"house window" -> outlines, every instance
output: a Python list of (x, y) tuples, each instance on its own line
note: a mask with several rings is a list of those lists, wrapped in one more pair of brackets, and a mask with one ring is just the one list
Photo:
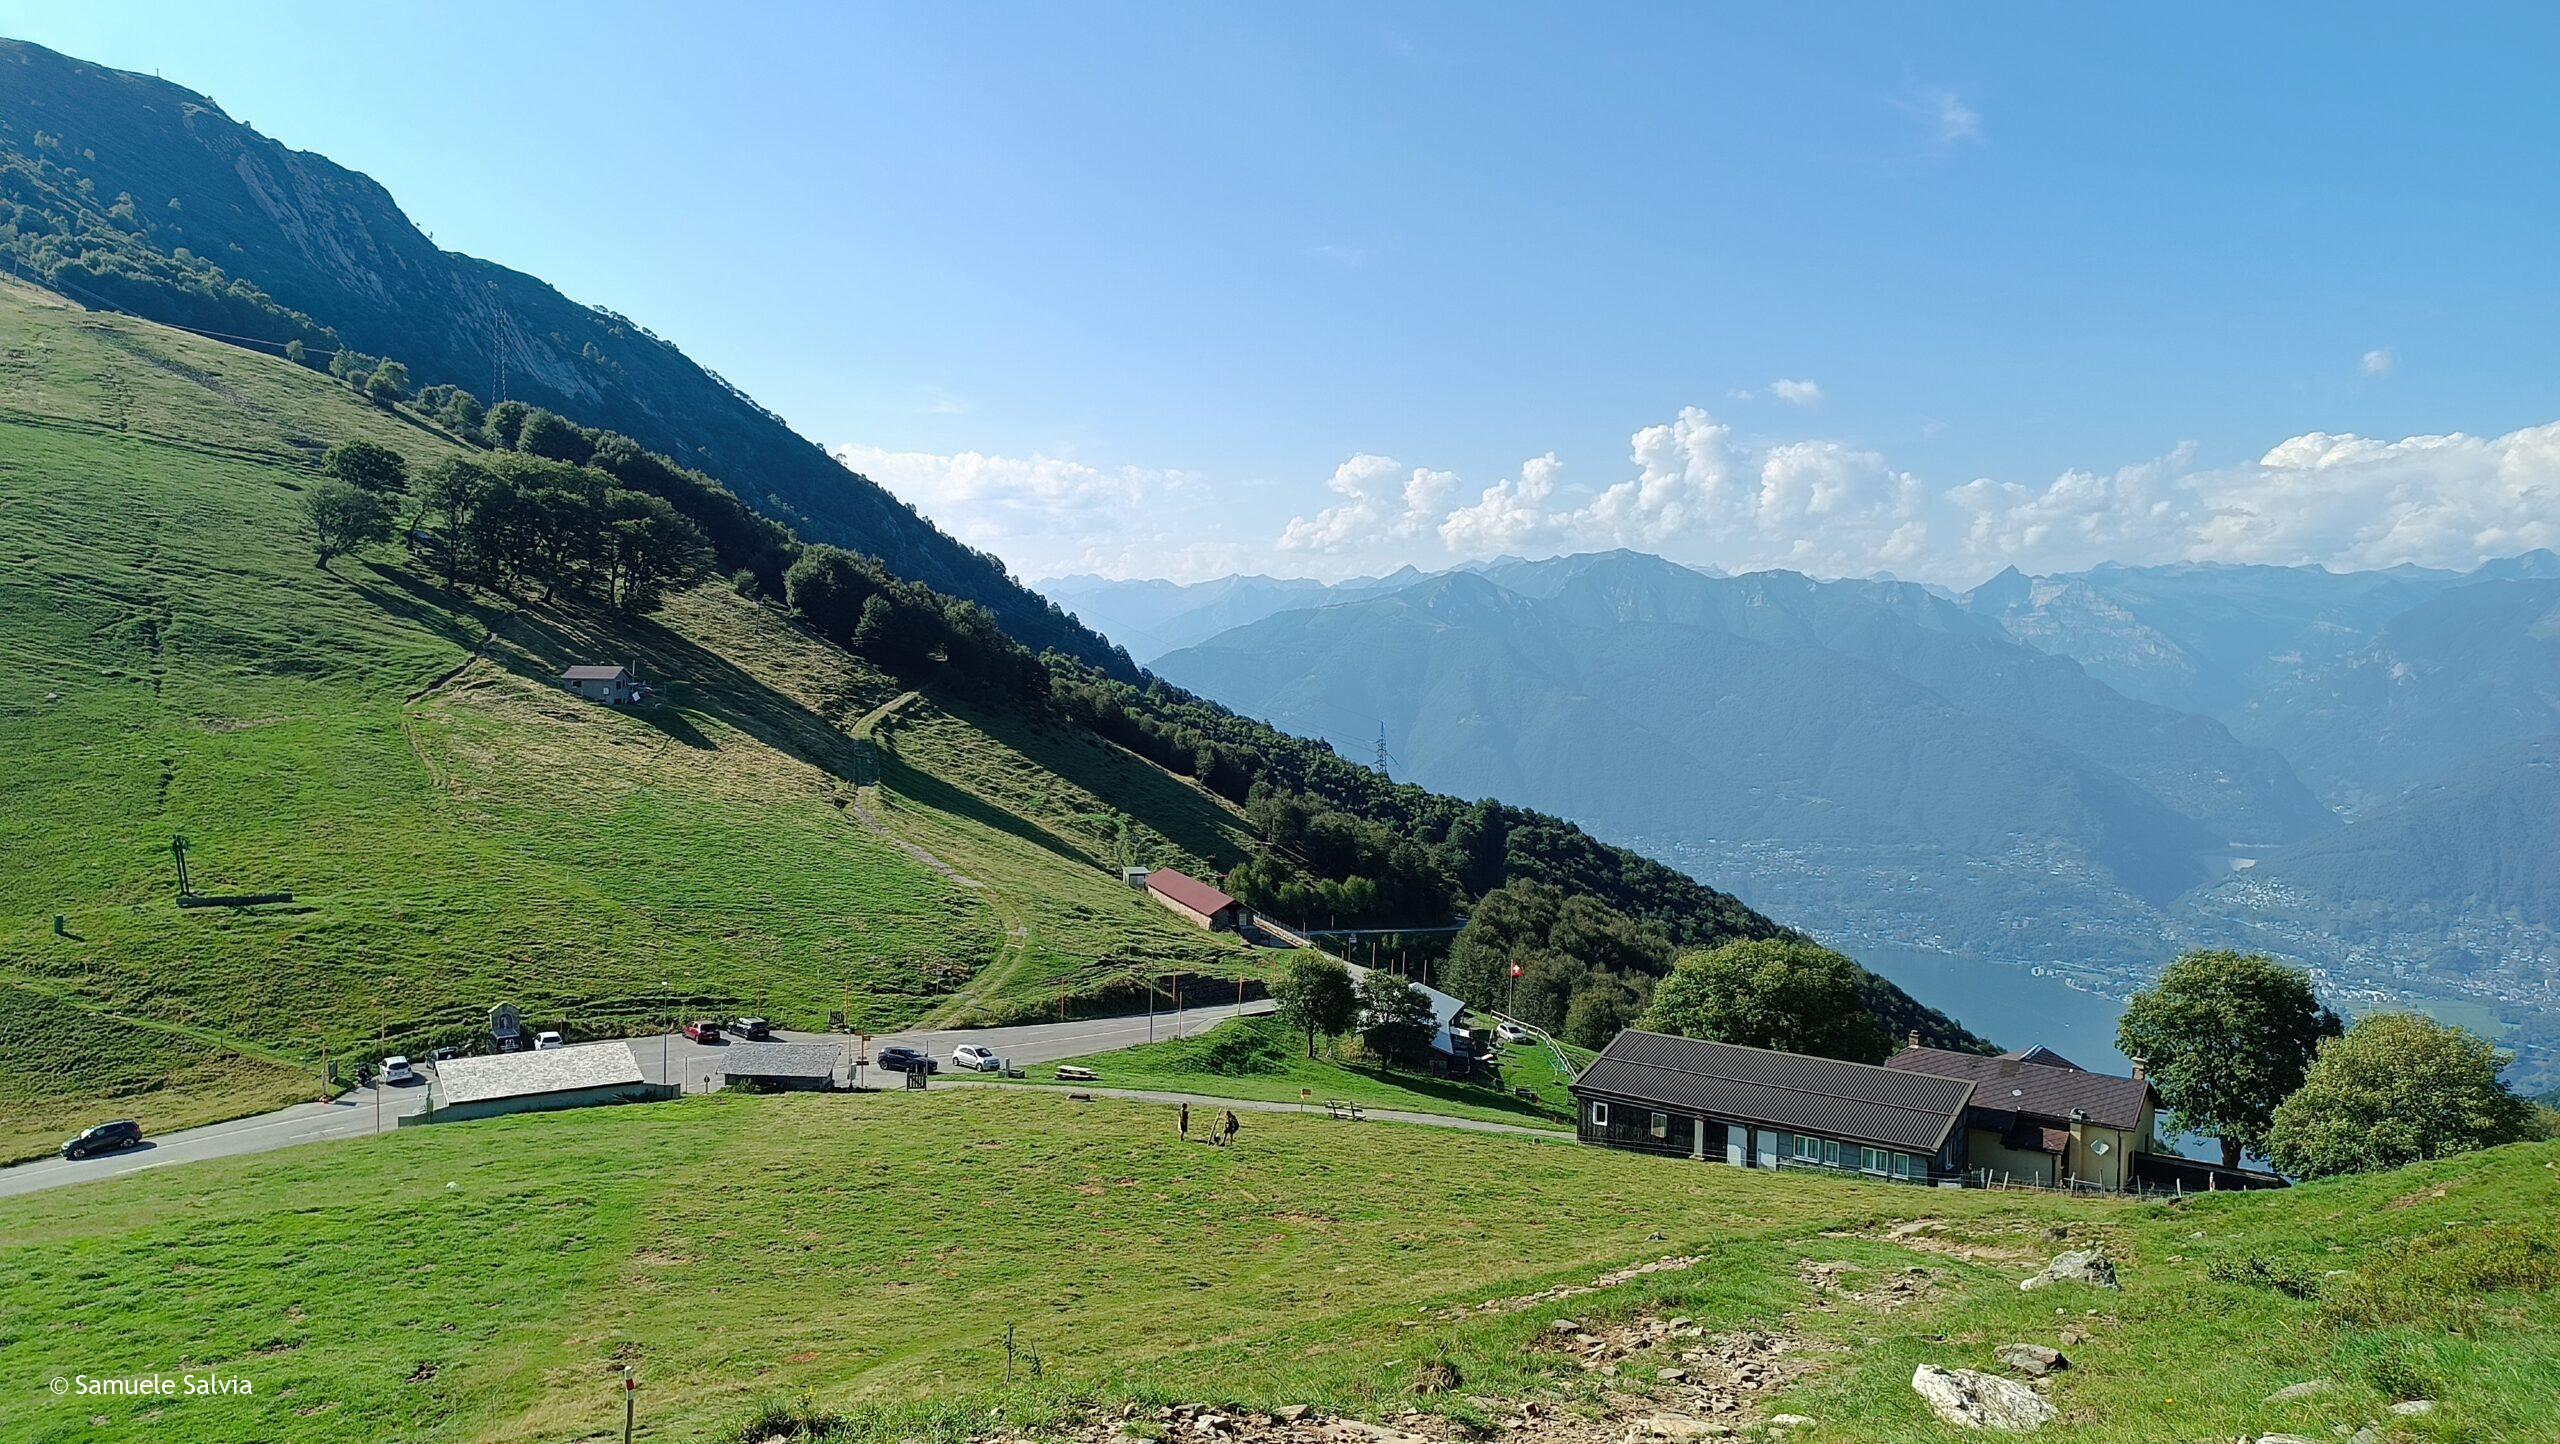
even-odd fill
[(1829, 1166), (1839, 1166), (1841, 1162), (1841, 1146), (1836, 1140), (1824, 1140), (1822, 1147), (1822, 1161)]
[(1651, 1137), (1658, 1139), (1667, 1139), (1668, 1123), (1668, 1115), (1659, 1111), (1650, 1113), (1648, 1131)]
[(1860, 1148), (1860, 1167), (1863, 1172), (1880, 1173), (1887, 1171), (1887, 1156), (1884, 1151), (1871, 1148)]
[(1594, 1126), (1605, 1127), (1609, 1123), (1608, 1112), (1608, 1105), (1604, 1102), (1595, 1101), (1591, 1106), (1591, 1121)]
[(1796, 1160), (1820, 1163), (1822, 1152), (1822, 1140), (1811, 1136), (1795, 1135), (1793, 1141), (1793, 1153)]

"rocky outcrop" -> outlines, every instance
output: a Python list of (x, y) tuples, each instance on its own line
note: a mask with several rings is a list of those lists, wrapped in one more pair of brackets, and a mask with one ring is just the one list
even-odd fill
[(2021, 1282), (2021, 1290), (2032, 1291), (2063, 1282), (2075, 1282), (2112, 1290), (2119, 1287), (2115, 1269), (2101, 1249), (2080, 1249), (2065, 1252), (2054, 1257), (2043, 1270)]
[(2056, 1416), (2056, 1408), (2023, 1384), (1974, 1370), (1952, 1370), (1925, 1364), (1916, 1369), (1911, 1384), (1941, 1420), (1960, 1428), (2021, 1432), (2036, 1430)]

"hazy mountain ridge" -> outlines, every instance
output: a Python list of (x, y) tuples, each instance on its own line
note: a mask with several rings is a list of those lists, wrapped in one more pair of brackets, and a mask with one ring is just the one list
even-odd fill
[[(1513, 795), (1620, 837), (1681, 841), (1708, 852), (1808, 848), (1814, 857), (1924, 859), (1950, 877), (1985, 868), (2054, 890), (2056, 912), (2090, 909), (2142, 917), (2216, 875), (2228, 840), (2307, 837), (2332, 824), (2277, 757), (2239, 744), (2217, 725), (2118, 697), (2068, 663), (2013, 644), (1986, 621), (1903, 583), (1822, 583), (1780, 572), (1718, 580), (1638, 553), (1613, 553), (1448, 574), (1386, 596), (1282, 612), (1158, 660), (1165, 677), (1296, 730), (1362, 737), (1383, 720), (1403, 772), (1446, 792)], [(1923, 918), (1915, 904), (1908, 930), (1996, 936), (2017, 920)], [(1801, 914), (1818, 929), (1833, 919), (1817, 908)], [(2209, 805), (2184, 812), (2161, 794)]]

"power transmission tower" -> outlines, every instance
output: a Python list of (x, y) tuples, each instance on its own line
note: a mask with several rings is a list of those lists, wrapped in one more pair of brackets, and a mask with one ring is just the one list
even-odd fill
[(1383, 775), (1388, 774), (1396, 760), (1389, 749), (1386, 727), (1382, 719), (1379, 725), (1379, 731), (1375, 746), (1375, 769)]

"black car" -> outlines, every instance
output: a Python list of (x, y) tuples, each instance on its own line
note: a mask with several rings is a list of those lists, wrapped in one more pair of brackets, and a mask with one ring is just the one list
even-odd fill
[(78, 1159), (102, 1153), (112, 1152), (139, 1146), (142, 1141), (142, 1133), (139, 1123), (133, 1120), (121, 1120), (95, 1126), (72, 1138), (62, 1145), (61, 1156), (67, 1159)]
[(762, 1041), (772, 1039), (772, 1029), (769, 1021), (761, 1017), (744, 1017), (733, 1020), (728, 1026), (732, 1036), (753, 1041)]
[(875, 1065), (884, 1070), (904, 1073), (919, 1072), (929, 1074), (938, 1073), (939, 1065), (937, 1060), (911, 1047), (903, 1046), (892, 1046), (881, 1049)]

